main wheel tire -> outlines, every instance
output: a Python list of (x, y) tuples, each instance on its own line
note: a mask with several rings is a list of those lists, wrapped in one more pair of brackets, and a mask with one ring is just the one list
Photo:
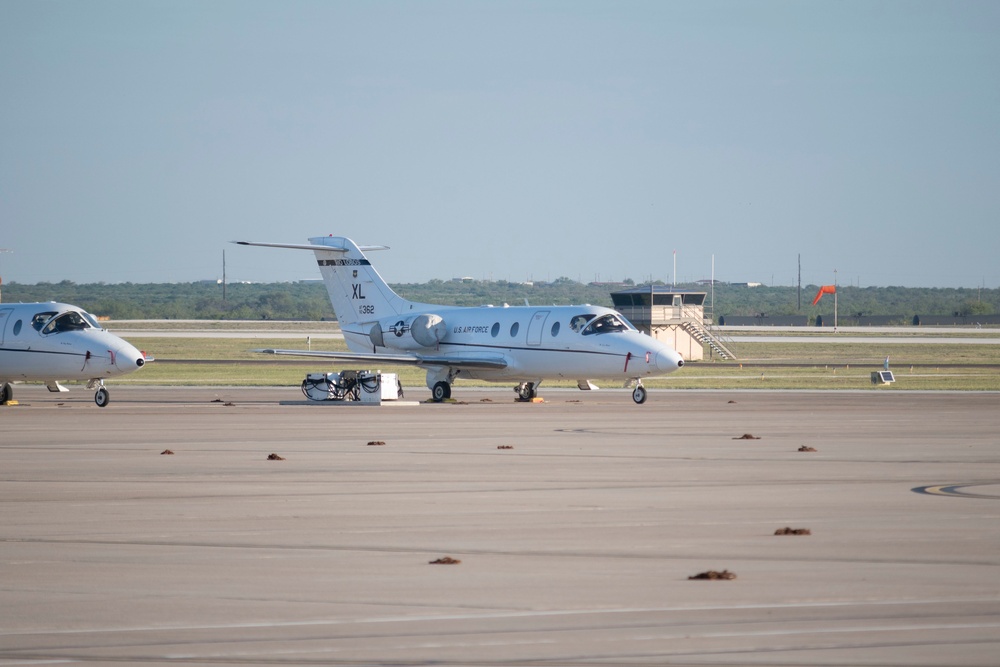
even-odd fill
[(0, 389), (0, 403), (5, 403), (13, 399), (13, 392), (12, 385), (8, 383), (4, 383)]
[(450, 398), (451, 394), (450, 385), (444, 381), (439, 381), (432, 387), (432, 399), (436, 402), (441, 402)]
[(633, 391), (633, 399), (636, 404), (642, 404), (646, 401), (647, 397), (647, 391), (642, 385), (638, 385)]
[(529, 401), (535, 398), (536, 394), (533, 383), (523, 383), (516, 388), (518, 396), (521, 401)]
[(102, 408), (107, 406), (110, 401), (110, 397), (109, 393), (107, 389), (102, 387), (96, 391), (95, 396), (95, 402), (97, 406)]

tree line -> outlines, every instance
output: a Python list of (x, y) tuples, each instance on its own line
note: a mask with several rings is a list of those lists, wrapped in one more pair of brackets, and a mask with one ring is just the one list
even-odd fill
[[(2, 286), (3, 302), (58, 301), (77, 305), (94, 314), (117, 320), (147, 319), (329, 320), (335, 317), (322, 281), (282, 283), (231, 284), (226, 286), (212, 282), (176, 283), (99, 283), (77, 284), (69, 280), (56, 283), (19, 284), (11, 283)], [(416, 301), (459, 306), (585, 304), (612, 306), (610, 293), (633, 285), (586, 284), (564, 277), (551, 282), (528, 284), (499, 281), (441, 281), (391, 285), (401, 296)], [(892, 316), (908, 323), (915, 315), (959, 315), (965, 317), (1000, 313), (1000, 289), (970, 288), (838, 287), (838, 309), (843, 316)], [(743, 286), (718, 284), (713, 288), (688, 283), (676, 288), (712, 293), (705, 310), (717, 316), (744, 316), (815, 315), (833, 313), (832, 297), (826, 295), (817, 307), (810, 304), (819, 286), (804, 286), (800, 294), (796, 287)]]

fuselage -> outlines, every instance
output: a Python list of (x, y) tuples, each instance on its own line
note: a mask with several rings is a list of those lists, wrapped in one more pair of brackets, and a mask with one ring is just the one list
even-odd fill
[(370, 325), (343, 326), (348, 348), (356, 352), (395, 353), (403, 351), (457, 359), (469, 356), (493, 355), (505, 362), (505, 367), (496, 369), (463, 369), (461, 377), (500, 381), (548, 378), (593, 379), (630, 379), (668, 374), (683, 365), (680, 355), (671, 347), (640, 332), (616, 311), (603, 307), (585, 305), (581, 306), (513, 307), (433, 307), (433, 313), (417, 312), (381, 320), (377, 324), (380, 334), (373, 332)]
[(0, 303), (0, 383), (19, 381), (38, 381), (49, 382), (79, 380), (97, 380), (135, 371), (145, 365), (145, 355), (128, 342), (102, 329), (95, 318), (82, 309), (65, 303), (46, 302), (42, 303)]

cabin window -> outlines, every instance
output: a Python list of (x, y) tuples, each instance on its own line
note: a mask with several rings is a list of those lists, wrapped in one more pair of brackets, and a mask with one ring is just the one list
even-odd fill
[(519, 324), (518, 322), (514, 322), (511, 326), (510, 331), (510, 335), (513, 339), (517, 335), (519, 328)]
[(624, 318), (615, 314), (607, 314), (593, 320), (583, 331), (583, 335), (601, 334), (628, 331), (632, 329)]
[(551, 330), (551, 334), (554, 338), (559, 333), (560, 327), (560, 323), (557, 321), (552, 325)]
[(495, 338), (499, 335), (500, 326), (499, 321), (492, 326), (491, 332), (491, 336)]
[(19, 335), (20, 332), (22, 327), (22, 320), (17, 320), (13, 327), (12, 331), (15, 336)]

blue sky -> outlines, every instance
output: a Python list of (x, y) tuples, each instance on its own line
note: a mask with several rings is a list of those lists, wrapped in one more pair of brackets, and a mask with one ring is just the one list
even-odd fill
[(863, 285), (1000, 287), (1000, 2), (586, 2), (100, 1), (0, 0), (0, 248), (0, 274), (6, 282), (168, 282), (220, 278), (225, 249), (229, 280), (277, 281), (319, 278), (309, 253), (231, 246), (229, 240), (304, 242), (308, 236), (332, 234), (393, 248), (372, 258), (390, 283), (467, 276), (490, 279), (671, 280), (676, 250), (678, 281), (709, 278), (714, 258), (716, 279), (793, 285), (801, 253), (803, 282)]

